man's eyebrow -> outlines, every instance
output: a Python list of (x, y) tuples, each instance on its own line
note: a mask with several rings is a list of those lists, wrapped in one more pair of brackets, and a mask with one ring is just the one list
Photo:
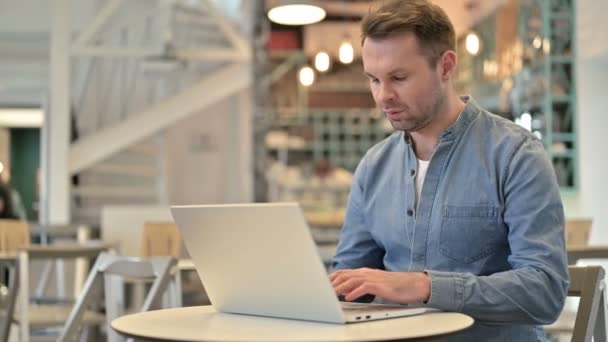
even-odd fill
[(392, 75), (399, 73), (406, 72), (406, 70), (402, 68), (397, 68), (392, 70), (387, 74)]
[[(406, 70), (402, 68), (397, 68), (392, 70), (387, 74), (390, 75), (394, 75), (394, 74), (406, 72)], [(376, 78), (375, 76), (365, 71), (364, 70), (363, 74), (368, 77), (375, 78)]]

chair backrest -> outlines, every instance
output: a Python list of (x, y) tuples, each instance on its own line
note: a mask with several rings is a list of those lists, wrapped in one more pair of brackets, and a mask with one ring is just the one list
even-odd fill
[(606, 341), (605, 303), (604, 280), (605, 270), (600, 266), (569, 266), (570, 284), (568, 291), (569, 296), (581, 297), (575, 320), (572, 338), (572, 342), (590, 342), (593, 336), (596, 342)]
[[(86, 244), (75, 244), (71, 243), (47, 245), (33, 244), (28, 247), (20, 249), (17, 254), (18, 255), (19, 279), (18, 283), (24, 285), (19, 287), (19, 296), (18, 300), (19, 308), (17, 318), (19, 325), (19, 334), (21, 340), (29, 340), (31, 323), (37, 323), (37, 325), (45, 325), (54, 322), (46, 317), (42, 317), (45, 323), (40, 323), (39, 315), (30, 315), (30, 266), (30, 261), (36, 260), (40, 261), (44, 260), (48, 261), (62, 259), (72, 259), (85, 258), (90, 259), (97, 258), (100, 253), (108, 250), (110, 246), (100, 243), (91, 242)], [(44, 287), (47, 281), (43, 270), (43, 274), (38, 274), (40, 281), (39, 285)], [(57, 270), (56, 277), (63, 275), (63, 272)], [(44, 288), (35, 291), (44, 295)], [(58, 284), (56, 288), (60, 289), (62, 285)]]
[(144, 257), (163, 256), (169, 256), (179, 258), (182, 247), (182, 242), (177, 225), (172, 222), (146, 222), (144, 225), (142, 241), (141, 255)]
[(162, 296), (169, 282), (172, 268), (176, 266), (177, 262), (175, 258), (169, 257), (137, 258), (117, 256), (106, 253), (101, 253), (88, 276), (83, 290), (74, 306), (58, 341), (70, 341), (75, 340), (78, 333), (78, 329), (81, 325), (85, 310), (90, 306), (98, 302), (96, 295), (103, 291), (105, 295), (105, 304), (108, 341), (120, 341), (124, 339), (112, 329), (110, 324), (113, 319), (122, 315), (124, 303), (121, 278), (130, 280), (137, 279), (153, 279), (152, 285), (145, 299), (140, 311), (148, 311), (158, 307)]
[(30, 231), (28, 222), (18, 220), (2, 219), (0, 222), (0, 251), (7, 252), (16, 252), (20, 248), (29, 246), (31, 242), (30, 237)]
[(608, 246), (570, 246), (567, 248), (568, 262), (569, 265), (575, 265), (579, 260), (584, 259), (608, 259)]
[(566, 240), (567, 246), (583, 246), (588, 245), (590, 233), (592, 225), (592, 219), (567, 219), (565, 228)]

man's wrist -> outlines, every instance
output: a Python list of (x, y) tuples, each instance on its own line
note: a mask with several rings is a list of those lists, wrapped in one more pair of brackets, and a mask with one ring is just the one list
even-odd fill
[(425, 302), (426, 304), (429, 300), (431, 295), (431, 281), (430, 277), (427, 272), (421, 272), (420, 275), (421, 275), (420, 279), (420, 285), (421, 301)]

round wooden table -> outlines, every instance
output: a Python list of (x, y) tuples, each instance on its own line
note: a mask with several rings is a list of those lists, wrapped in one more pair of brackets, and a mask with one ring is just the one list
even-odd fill
[(138, 339), (146, 339), (170, 341), (326, 341), (383, 341), (421, 338), (449, 334), (468, 328), (474, 323), (474, 319), (461, 313), (443, 312), (432, 312), (420, 315), (359, 323), (345, 324), (334, 324), (221, 313), (216, 312), (211, 305), (144, 312), (121, 317), (112, 321), (112, 327), (120, 333)]

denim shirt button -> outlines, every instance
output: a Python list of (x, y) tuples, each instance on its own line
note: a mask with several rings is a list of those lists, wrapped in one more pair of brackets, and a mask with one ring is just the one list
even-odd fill
[(413, 176), (415, 175), (415, 170), (412, 169), (410, 172), (410, 175)]
[(408, 209), (407, 211), (407, 215), (409, 216), (413, 216), (413, 210), (412, 209)]

